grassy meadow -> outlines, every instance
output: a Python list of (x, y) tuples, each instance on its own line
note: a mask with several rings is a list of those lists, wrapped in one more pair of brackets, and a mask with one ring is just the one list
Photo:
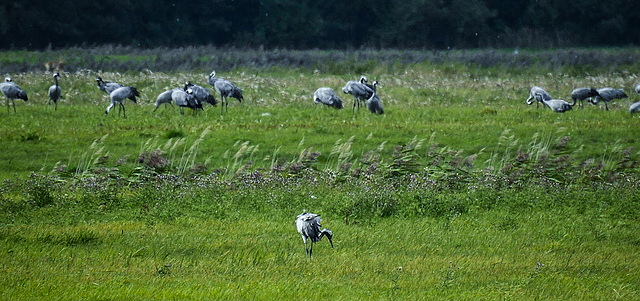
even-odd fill
[[(315, 51), (264, 53), (234, 50), (229, 58), (208, 55), (201, 49), (165, 50), (178, 58), (190, 57), (191, 67), (152, 51), (123, 54), (116, 48), (101, 51), (72, 49), (48, 53), (6, 52), (0, 58), (0, 70), (29, 93), (29, 101), (16, 100), (16, 111), (0, 108), (0, 242), (1, 300), (281, 299), (477, 299), (632, 300), (640, 298), (639, 174), (640, 150), (636, 133), (640, 118), (629, 114), (628, 106), (640, 98), (631, 90), (639, 82), (637, 65), (626, 60), (639, 54), (638, 49), (522, 52), (525, 59), (513, 59), (511, 52), (456, 52), (448, 54), (411, 52), (348, 53)], [(182, 87), (187, 80), (208, 88), (206, 77), (212, 69), (244, 90), (244, 102), (231, 99), (228, 113), (207, 105), (199, 112), (164, 105), (154, 112), (156, 96), (169, 88)], [(563, 114), (525, 103), (530, 86), (542, 86), (556, 98), (570, 100), (571, 89), (583, 86), (624, 88), (630, 98), (609, 103), (610, 112), (588, 103)], [(304, 210), (321, 214), (324, 226), (334, 231), (334, 249), (324, 240), (315, 245), (313, 258), (308, 261), (293, 220)], [(340, 92), (345, 82), (364, 76), (382, 83), (378, 90), (386, 114), (352, 111), (353, 98)], [(141, 94), (137, 104), (126, 101), (126, 119), (114, 108), (107, 116), (108, 96), (96, 88), (95, 77), (137, 87)], [(35, 70), (47, 56), (54, 60), (64, 56), (70, 68), (59, 79), (64, 94), (56, 109), (48, 105), (47, 88), (53, 84), (52, 73)], [(313, 104), (312, 92), (323, 85), (333, 88), (346, 106), (341, 111)]]

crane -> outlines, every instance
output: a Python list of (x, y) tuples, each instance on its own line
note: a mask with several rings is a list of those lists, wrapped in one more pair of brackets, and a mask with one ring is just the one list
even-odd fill
[(325, 105), (330, 107), (334, 107), (335, 109), (339, 109), (343, 108), (343, 104), (340, 98), (337, 97), (333, 89), (326, 87), (321, 87), (316, 90), (313, 95), (314, 103), (321, 103)]
[(597, 91), (599, 95), (592, 99), (591, 103), (595, 105), (600, 101), (598, 100), (603, 100), (605, 104), (605, 108), (608, 112), (608, 102), (609, 102), (615, 99), (619, 99), (628, 98), (628, 97), (625, 92), (621, 89), (618, 89), (607, 87), (599, 89)]
[(536, 105), (537, 109), (540, 106), (538, 105), (541, 101), (536, 99), (535, 95), (538, 94), (542, 95), (542, 99), (547, 100), (551, 100), (552, 98), (550, 94), (542, 88), (538, 86), (533, 86), (530, 90), (530, 94), (528, 99), (526, 101), (527, 104), (530, 105), (532, 104), (534, 100), (537, 100)]
[(28, 99), (27, 93), (18, 85), (12, 81), (11, 77), (6, 77), (4, 82), (0, 83), (0, 89), (7, 99), (7, 109), (10, 113), (9, 106), (10, 99), (13, 106), (14, 113), (16, 113), (15, 103), (14, 99), (22, 99), (26, 102)]
[(362, 78), (361, 77), (361, 81), (348, 81), (342, 89), (343, 93), (347, 94), (351, 94), (354, 98), (353, 110), (354, 112), (357, 105), (359, 111), (361, 103), (371, 98), (374, 93), (374, 90), (361, 82)]
[(576, 104), (578, 100), (579, 102), (580, 100), (580, 107), (582, 108), (584, 107), (584, 103), (583, 103), (585, 99), (599, 96), (599, 94), (597, 90), (593, 88), (589, 88), (583, 87), (585, 88), (577, 88), (572, 91), (571, 96), (573, 101), (572, 106)]
[[(370, 112), (376, 114), (384, 114), (384, 111), (381, 104), (379, 97), (377, 95), (377, 91), (376, 93), (374, 89), (374, 93), (366, 102), (366, 104)], [(374, 87), (375, 89), (375, 83), (378, 83), (376, 82), (378, 81), (374, 82)]]
[(221, 107), (222, 111), (226, 110), (228, 113), (228, 97), (236, 98), (241, 103), (243, 99), (242, 90), (229, 81), (221, 78), (215, 78), (216, 74), (215, 70), (210, 73), (208, 79), (208, 83), (215, 88), (221, 97)]
[(55, 84), (49, 87), (48, 93), (49, 99), (49, 106), (51, 103), (51, 101), (53, 101), (55, 105), (55, 110), (57, 110), (57, 102), (61, 95), (61, 88), (59, 85), (58, 77), (59, 79), (60, 74), (57, 72), (53, 74), (53, 76)]
[(119, 88), (124, 87), (124, 85), (118, 83), (112, 82), (106, 82), (100, 77), (96, 77), (97, 87), (98, 85), (99, 90), (104, 92), (108, 94), (110, 94), (115, 90)]
[[(310, 259), (312, 254), (313, 244), (315, 242), (319, 242), (325, 235), (329, 240), (333, 249), (332, 236), (332, 232), (327, 229), (321, 229), (321, 220), (319, 215), (303, 211), (304, 212), (297, 216), (296, 222), (297, 230), (302, 237), (304, 244), (306, 253), (308, 258)], [(307, 242), (309, 239), (311, 243), (309, 248), (307, 248)]]
[(176, 104), (180, 107), (180, 114), (184, 115), (183, 107), (191, 108), (192, 110), (203, 109), (202, 104), (193, 94), (193, 90), (189, 87), (186, 91), (179, 89), (174, 89), (171, 95), (171, 97)]
[(108, 114), (111, 109), (117, 104), (119, 104), (119, 108), (121, 108), (124, 116), (126, 119), (126, 112), (123, 103), (127, 98), (131, 99), (135, 103), (137, 103), (136, 97), (140, 95), (136, 88), (132, 86), (128, 87), (124, 87), (118, 88), (114, 90), (110, 93), (111, 104), (105, 109), (105, 114)]
[(161, 104), (171, 104), (172, 100), (172, 93), (177, 90), (183, 90), (180, 88), (175, 88), (165, 91), (158, 95), (156, 99), (155, 107), (154, 112), (158, 109)]
[(563, 100), (557, 99), (545, 100), (543, 94), (539, 93), (537, 93), (533, 96), (537, 99), (536, 100), (542, 103), (553, 110), (555, 112), (559, 113), (563, 113), (567, 111), (572, 110), (572, 105), (567, 102)]
[(214, 94), (211, 94), (209, 90), (201, 86), (193, 84), (189, 81), (188, 80), (185, 84), (184, 91), (187, 91), (187, 89), (191, 88), (193, 96), (198, 100), (201, 104), (205, 102), (211, 104), (209, 105), (215, 106), (217, 103), (217, 101), (213, 95)]
[(629, 108), (630, 115), (631, 114), (636, 113), (640, 113), (640, 102), (636, 102), (632, 104), (631, 104)]

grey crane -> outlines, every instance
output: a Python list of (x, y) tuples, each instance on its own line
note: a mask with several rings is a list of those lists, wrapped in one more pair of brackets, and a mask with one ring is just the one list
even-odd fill
[(537, 99), (536, 100), (542, 103), (546, 106), (550, 108), (555, 112), (559, 113), (563, 113), (567, 111), (572, 110), (572, 105), (569, 103), (563, 100), (557, 99), (545, 100), (543, 94), (537, 93), (533, 96)]
[[(365, 76), (361, 76), (360, 80), (360, 84), (361, 83), (365, 85), (371, 89), (374, 89), (375, 91), (375, 88), (373, 84), (368, 84), (368, 78)], [(374, 81), (374, 83), (376, 82), (378, 81)]]
[(158, 95), (156, 99), (155, 107), (154, 112), (158, 109), (160, 105), (165, 104), (165, 105), (169, 104), (170, 105), (172, 101), (172, 95), (173, 91), (178, 90), (183, 90), (180, 88), (175, 88), (165, 91)]
[(176, 104), (180, 107), (180, 112), (183, 116), (184, 114), (183, 108), (186, 107), (191, 109), (197, 112), (197, 109), (203, 110), (202, 103), (193, 95), (193, 91), (190, 87), (186, 91), (179, 89), (174, 89), (171, 95), (171, 97)]
[(552, 98), (550, 94), (542, 88), (538, 86), (533, 86), (530, 90), (530, 94), (528, 100), (527, 98), (526, 103), (529, 105), (533, 104), (534, 101), (536, 101), (536, 107), (538, 108), (541, 101), (536, 99), (535, 95), (538, 94), (542, 95), (542, 99), (547, 100), (551, 100)]
[(584, 101), (585, 99), (599, 96), (599, 94), (597, 90), (593, 88), (588, 88), (585, 87), (581, 88), (577, 88), (572, 91), (571, 96), (573, 101), (572, 106), (576, 104), (578, 100), (579, 102), (580, 100), (580, 107), (583, 108), (584, 106)]
[(593, 105), (598, 104), (600, 100), (604, 101), (605, 105), (605, 108), (608, 112), (608, 102), (609, 102), (615, 99), (619, 99), (628, 98), (628, 97), (625, 92), (621, 89), (618, 89), (607, 87), (599, 89), (597, 91), (599, 95), (592, 99), (591, 102)]
[(28, 99), (27, 93), (18, 85), (12, 81), (11, 77), (6, 77), (4, 82), (0, 83), (0, 89), (7, 99), (6, 103), (8, 112), (10, 112), (9, 107), (9, 101), (11, 100), (12, 105), (15, 113), (16, 113), (15, 103), (14, 99), (22, 99), (26, 102)]
[(374, 94), (374, 90), (361, 82), (362, 81), (348, 81), (342, 89), (343, 93), (347, 94), (351, 94), (354, 98), (353, 110), (354, 112), (357, 105), (359, 111), (360, 105), (361, 107), (361, 102), (364, 102), (370, 98)]
[[(302, 237), (304, 244), (306, 253), (308, 258), (310, 259), (312, 254), (313, 246), (313, 242), (319, 242), (325, 235), (329, 240), (333, 249), (332, 236), (332, 232), (327, 229), (321, 229), (321, 220), (319, 215), (303, 211), (303, 213), (297, 216), (296, 222), (297, 230)], [(309, 248), (307, 248), (307, 242), (309, 239), (311, 243)]]
[(136, 88), (132, 86), (128, 87), (124, 87), (118, 88), (114, 90), (110, 93), (111, 104), (105, 109), (105, 114), (108, 114), (111, 109), (117, 104), (119, 104), (119, 113), (122, 108), (123, 115), (126, 119), (126, 112), (123, 103), (127, 98), (131, 99), (134, 103), (138, 103), (136, 97), (140, 95)]
[(241, 103), (243, 99), (242, 90), (229, 81), (221, 78), (217, 78), (215, 70), (210, 73), (208, 79), (208, 83), (215, 88), (221, 97), (221, 108), (224, 112), (225, 109), (228, 113), (228, 97), (236, 98)]
[[(366, 102), (367, 107), (371, 113), (378, 114), (384, 114), (384, 111), (381, 104), (379, 97), (377, 95), (377, 91), (376, 93), (374, 89), (374, 92), (372, 96)], [(374, 88), (375, 88), (375, 83), (377, 82), (374, 82)]]
[(631, 104), (629, 108), (630, 115), (631, 114), (636, 113), (640, 113), (640, 102), (636, 102), (632, 104)]
[(332, 107), (336, 109), (343, 109), (343, 104), (340, 98), (335, 94), (334, 90), (328, 87), (321, 87), (316, 90), (313, 95), (314, 101), (315, 104), (321, 103), (327, 106)]
[(184, 88), (185, 91), (190, 88), (192, 89), (192, 92), (194, 96), (201, 104), (206, 102), (213, 106), (216, 106), (217, 102), (217, 101), (212, 93), (207, 89), (201, 86), (193, 84), (189, 81), (187, 81)]
[(59, 82), (58, 78), (61, 75), (57, 72), (53, 74), (53, 76), (55, 84), (49, 87), (48, 93), (49, 99), (49, 106), (53, 100), (55, 106), (55, 110), (57, 110), (57, 102), (61, 95), (61, 87), (59, 86)]
[(103, 81), (102, 77), (96, 77), (97, 87), (98, 85), (99, 90), (104, 92), (110, 95), (113, 91), (119, 88), (124, 87), (124, 85), (117, 83), (113, 82), (109, 82)]

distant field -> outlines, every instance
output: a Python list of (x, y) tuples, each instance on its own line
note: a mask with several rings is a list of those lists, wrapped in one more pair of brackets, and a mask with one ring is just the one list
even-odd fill
[[(210, 71), (188, 71), (165, 73), (152, 71), (115, 73), (84, 70), (64, 73), (61, 79), (64, 97), (57, 112), (47, 105), (47, 89), (52, 83), (51, 75), (43, 72), (8, 74), (28, 92), (31, 101), (17, 103), (18, 113), (2, 111), (3, 121), (0, 131), (0, 146), (11, 151), (0, 154), (3, 165), (0, 177), (6, 178), (31, 172), (48, 173), (62, 165), (67, 166), (66, 171), (77, 173), (94, 166), (95, 157), (100, 156), (100, 167), (118, 167), (125, 175), (138, 165), (137, 160), (142, 153), (160, 149), (174, 167), (191, 168), (195, 163), (206, 172), (216, 169), (233, 169), (250, 161), (253, 168), (269, 168), (294, 161), (306, 150), (320, 153), (314, 167), (321, 170), (335, 167), (336, 162), (357, 163), (362, 155), (371, 151), (380, 152), (387, 165), (390, 161), (395, 147), (408, 144), (415, 139), (421, 147), (413, 158), (422, 166), (431, 161), (433, 151), (474, 159), (473, 168), (481, 169), (511, 160), (518, 153), (561, 153), (570, 157), (574, 167), (593, 160), (614, 164), (629, 154), (633, 160), (638, 158), (637, 140), (633, 133), (639, 118), (632, 118), (627, 111), (628, 106), (639, 98), (631, 90), (640, 80), (627, 71), (599, 73), (596, 67), (579, 74), (575, 70), (564, 74), (564, 68), (542, 70), (531, 68), (520, 70), (508, 67), (483, 67), (455, 62), (436, 64), (425, 62), (413, 64), (370, 64), (358, 73), (346, 69), (341, 73), (322, 72), (315, 69), (274, 67), (253, 69), (245, 67), (217, 74), (233, 81), (244, 90), (245, 102), (241, 104), (233, 99), (228, 114), (221, 114), (219, 108), (205, 106), (205, 111), (195, 117), (190, 111), (183, 117), (176, 107), (163, 107), (153, 113), (155, 97), (167, 89), (181, 86), (188, 80), (207, 87), (206, 76)], [(557, 98), (569, 99), (572, 88), (585, 86), (625, 88), (631, 98), (616, 101), (609, 112), (592, 105), (563, 114), (556, 114), (547, 109), (527, 106), (524, 102), (532, 85), (542, 86)], [(352, 113), (353, 98), (339, 91), (346, 81), (356, 79), (362, 74), (381, 82), (380, 95), (387, 114), (376, 117), (365, 111)], [(108, 96), (96, 89), (95, 76), (137, 87), (141, 94), (139, 104), (126, 103), (128, 119), (119, 117), (116, 110), (107, 116), (103, 113), (109, 102)], [(328, 86), (336, 90), (345, 103), (345, 109), (337, 111), (312, 104), (312, 92), (320, 86)], [(176, 159), (190, 155), (189, 167)], [(346, 152), (339, 149), (341, 145), (349, 148)], [(555, 148), (560, 140), (563, 146)]]
[[(638, 82), (637, 49), (560, 50), (537, 52), (522, 50), (429, 52), (421, 51), (250, 51), (195, 48), (143, 50), (115, 47), (42, 52), (4, 52), (0, 58), (0, 71), (27, 90), (29, 102), (16, 101), (17, 114), (0, 107), (0, 243), (0, 271), (5, 275), (0, 299), (249, 299), (297, 299), (305, 296), (318, 299), (636, 299), (640, 293), (638, 224), (640, 150), (636, 133), (640, 117), (630, 115), (627, 108), (640, 97), (631, 90)], [(187, 108), (182, 116), (176, 106), (163, 106), (153, 113), (156, 95), (189, 81), (209, 88), (205, 78), (212, 69), (244, 90), (244, 103), (231, 99), (228, 113), (207, 105), (197, 114)], [(590, 104), (562, 114), (524, 104), (532, 85), (542, 86), (556, 98), (569, 99), (573, 87), (622, 87), (630, 97), (610, 103), (610, 112)], [(304, 209), (321, 214), (326, 226), (334, 231), (335, 250), (323, 240), (308, 262), (292, 220)], [(382, 116), (352, 111), (353, 98), (340, 92), (345, 82), (364, 76), (382, 83), (378, 90), (386, 113)], [(107, 116), (108, 96), (96, 88), (95, 77), (137, 87), (142, 94), (137, 104), (125, 103), (127, 118), (120, 117), (116, 107)], [(47, 90), (53, 82), (50, 72), (39, 71), (44, 61), (64, 57), (69, 69), (60, 79), (64, 97), (56, 111), (48, 105)], [(339, 111), (313, 104), (312, 92), (323, 85), (334, 89), (346, 105)], [(191, 57), (186, 64), (175, 58)]]

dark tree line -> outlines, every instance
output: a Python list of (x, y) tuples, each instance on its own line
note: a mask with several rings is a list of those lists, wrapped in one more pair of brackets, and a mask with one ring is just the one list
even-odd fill
[(201, 45), (283, 48), (357, 48), (361, 47), (434, 49), (492, 47), (515, 47), (540, 48), (574, 46), (617, 46), (638, 45), (640, 41), (640, 3), (636, 0), (419, 0), (390, 1), (382, 0), (321, 1), (301, 0), (196, 0), (189, 1), (137, 0), (68, 1), (63, 0), (17, 0), (0, 3), (0, 49), (41, 49), (46, 47), (87, 46), (106, 44), (130, 45), (143, 47)]

